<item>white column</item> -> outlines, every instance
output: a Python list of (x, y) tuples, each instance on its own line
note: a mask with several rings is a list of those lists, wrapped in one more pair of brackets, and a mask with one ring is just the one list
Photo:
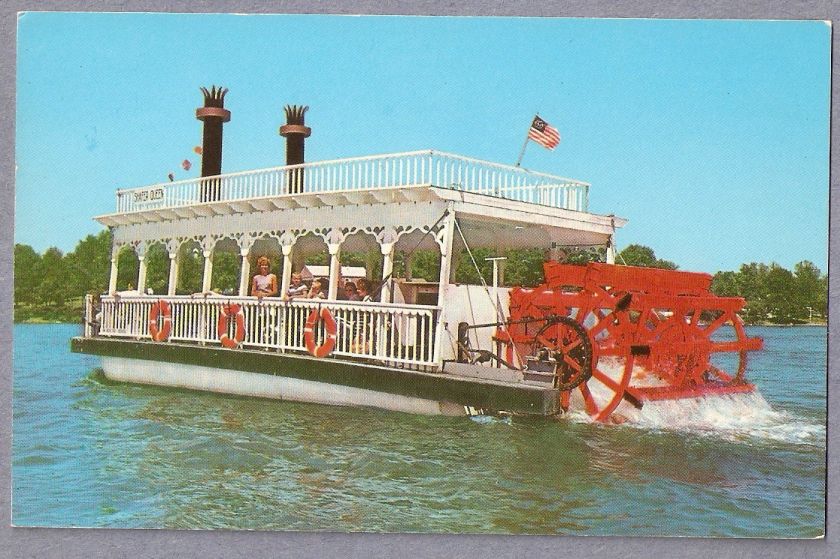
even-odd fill
[(250, 272), (249, 249), (240, 249), (241, 259), (241, 269), (240, 273), (239, 296), (247, 296), (248, 294), (250, 279)]
[(444, 221), (444, 228), (437, 237), (441, 251), (441, 263), (439, 281), (439, 290), (437, 306), (441, 307), (437, 320), (437, 324), (435, 332), (434, 349), (434, 359), (435, 363), (441, 363), (441, 356), (444, 332), (445, 328), (445, 321), (444, 317), (445, 313), (444, 305), (445, 297), (445, 290), (449, 281), (451, 265), (451, 255), (453, 244), (455, 225), (455, 213), (451, 203), (447, 207), (449, 214)]
[(212, 249), (203, 251), (204, 259), (204, 270), (202, 286), (202, 291), (205, 292), (209, 291), (211, 288), (212, 275), (213, 261), (212, 263), (213, 250)]
[(330, 257), (330, 270), (328, 295), (328, 299), (334, 300), (337, 298), (339, 277), (340, 273), (340, 243), (330, 243), (328, 246)]
[(293, 266), (292, 263), (292, 253), (294, 245), (288, 244), (282, 244), (281, 248), (283, 256), (283, 262), (281, 286), (281, 296), (285, 298), (289, 290)]
[(116, 291), (117, 286), (118, 266), (118, 258), (117, 253), (112, 252), (109, 285), (108, 294), (113, 295)]
[(615, 264), (615, 256), (616, 256), (614, 244), (614, 235), (610, 235), (610, 236), (607, 242), (606, 253), (606, 264)]
[(391, 276), (393, 269), (394, 249), (395, 243), (382, 243), (380, 247), (383, 258), (382, 278), (383, 282), (380, 301), (383, 302), (389, 302), (391, 295)]
[(147, 263), (145, 259), (145, 255), (141, 255), (137, 257), (139, 262), (138, 269), (137, 289), (141, 294), (145, 292), (146, 279), (147, 271)]
[[(611, 222), (611, 227), (612, 231), (607, 240), (606, 253), (606, 264), (615, 264), (616, 251), (615, 250), (615, 233), (616, 229), (614, 216), (610, 214)], [(587, 204), (588, 202), (588, 187), (586, 191), (587, 195)]]
[(170, 261), (168, 285), (168, 295), (173, 297), (176, 293), (179, 263), (179, 254), (177, 249), (173, 252), (168, 253)]
[(454, 210), (449, 207), (450, 214), (444, 222), (444, 228), (439, 234), (438, 240), (441, 251), (441, 262), (439, 280), (438, 306), (442, 306), (444, 298), (444, 291), (449, 282), (452, 260), (451, 256), (453, 245), (455, 225), (455, 219)]

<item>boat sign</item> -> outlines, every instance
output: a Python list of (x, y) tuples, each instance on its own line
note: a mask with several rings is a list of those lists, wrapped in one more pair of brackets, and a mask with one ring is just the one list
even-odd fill
[(144, 206), (159, 205), (164, 199), (164, 188), (149, 188), (151, 189), (138, 190), (131, 192), (132, 199), (134, 206)]

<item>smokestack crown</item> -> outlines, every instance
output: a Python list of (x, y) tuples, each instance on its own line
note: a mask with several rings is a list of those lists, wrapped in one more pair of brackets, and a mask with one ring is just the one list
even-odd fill
[(311, 133), (311, 129), (305, 126), (304, 120), (305, 114), (308, 110), (308, 106), (286, 105), (284, 109), (286, 115), (287, 123), (280, 127), (279, 132), (281, 136), (288, 138), (295, 136), (304, 137), (309, 137)]
[(219, 118), (224, 122), (230, 121), (230, 111), (224, 109), (224, 98), (229, 89), (213, 86), (209, 89), (202, 87), (200, 89), (204, 96), (204, 107), (200, 108), (196, 110), (196, 118), (200, 120), (204, 121), (208, 118)]
[(210, 90), (201, 86), (200, 90), (203, 92), (206, 107), (215, 107), (224, 108), (224, 98), (229, 89), (226, 88), (212, 86)]

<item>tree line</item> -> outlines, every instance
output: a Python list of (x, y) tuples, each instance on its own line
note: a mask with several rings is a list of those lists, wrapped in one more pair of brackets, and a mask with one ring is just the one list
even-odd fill
[[(14, 254), (14, 321), (80, 321), (84, 294), (107, 292), (110, 273), (111, 233), (107, 229), (98, 234), (85, 237), (67, 255), (53, 246), (40, 255), (30, 245), (16, 244)], [(768, 323), (791, 324), (825, 320), (827, 309), (827, 277), (813, 262), (801, 261), (790, 271), (776, 264), (750, 263), (742, 265), (738, 271), (719, 271), (714, 276), (711, 288), (716, 295), (744, 297), (747, 303), (742, 315), (747, 323)], [(542, 264), (546, 255), (543, 249), (518, 249), (506, 251), (505, 285), (535, 286), (543, 282)], [(492, 262), (484, 259), (498, 255), (490, 249), (479, 248), (456, 255), (454, 276), (457, 283), (492, 283)], [(439, 275), (439, 252), (419, 249), (414, 254), (396, 253), (393, 276), (436, 281)], [(176, 294), (200, 292), (204, 265), (202, 252), (182, 246)], [(236, 294), (239, 282), (240, 260), (238, 253), (217, 252), (213, 262), (213, 290)], [(147, 286), (155, 293), (167, 293), (169, 258), (162, 246), (153, 245), (146, 252)], [(617, 264), (677, 270), (677, 264), (657, 258), (652, 248), (633, 244), (617, 254)], [(135, 288), (138, 269), (138, 259), (132, 250), (124, 250), (119, 254), (117, 286), (119, 290)], [(365, 266), (371, 279), (381, 278), (381, 262), (378, 247), (365, 253), (342, 253), (342, 265)], [(567, 250), (557, 255), (566, 262), (576, 264), (604, 260), (604, 247), (585, 247)], [(326, 264), (329, 258), (327, 252), (306, 255), (308, 264)], [(281, 274), (279, 259), (274, 259), (272, 273)]]

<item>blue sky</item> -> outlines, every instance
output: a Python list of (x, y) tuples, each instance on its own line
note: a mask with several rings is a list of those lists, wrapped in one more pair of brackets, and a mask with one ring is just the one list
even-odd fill
[[(560, 130), (564, 140), (553, 153), (530, 143), (522, 166), (591, 182), (590, 211), (616, 214), (631, 220), (617, 235), (618, 249), (633, 243), (645, 244), (683, 269), (713, 272), (738, 268), (742, 262), (776, 262), (788, 268), (805, 258), (827, 270), (830, 29), (824, 22), (498, 18), (475, 18), (50, 13), (28, 13), (19, 18), (16, 135), (16, 242), (30, 244), (40, 252), (52, 245), (69, 252), (83, 236), (101, 230), (91, 216), (115, 211), (115, 189), (164, 182), (169, 171), (179, 178), (197, 177), (201, 166), (191, 148), (201, 143), (201, 125), (193, 113), (204, 102), (198, 88), (218, 83), (230, 89), (225, 103), (233, 118), (225, 125), (223, 172), (283, 165), (285, 143), (278, 133), (285, 103), (309, 104), (306, 123), (314, 129), (306, 147), (307, 161), (430, 148), (513, 164), (535, 111)], [(195, 164), (189, 173), (179, 167), (185, 157)]]

